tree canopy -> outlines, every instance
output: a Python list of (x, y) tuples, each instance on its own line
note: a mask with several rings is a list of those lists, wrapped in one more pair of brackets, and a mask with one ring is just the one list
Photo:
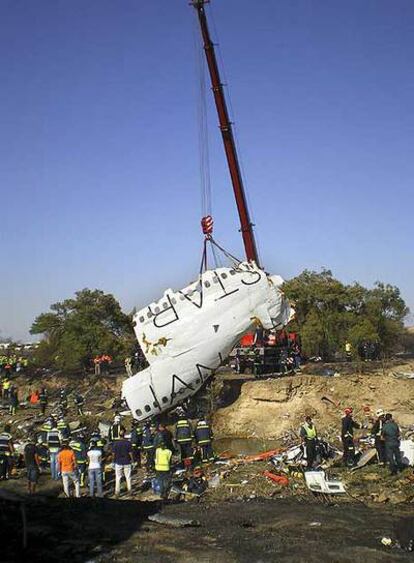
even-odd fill
[(298, 276), (284, 284), (284, 291), (295, 304), (296, 317), (292, 324), (292, 328), (297, 330), (301, 336), (303, 350), (306, 355), (319, 355), (325, 358), (332, 358), (337, 350), (343, 350), (346, 341), (350, 342), (356, 350), (361, 341), (371, 341), (379, 344), (382, 352), (386, 355), (395, 350), (404, 332), (403, 322), (408, 310), (398, 288), (378, 281), (371, 290), (356, 283), (346, 285), (334, 278), (330, 270), (324, 269), (320, 272), (305, 270)]
[(43, 334), (44, 338), (35, 353), (37, 364), (45, 366), (51, 366), (62, 369), (71, 369), (86, 368), (90, 366), (93, 358), (104, 353), (116, 358), (123, 356), (131, 351), (135, 341), (131, 316), (124, 313), (115, 297), (100, 290), (84, 289), (75, 293), (75, 298), (65, 300), (51, 305), (51, 311), (41, 314), (34, 320), (30, 332), (34, 334)]

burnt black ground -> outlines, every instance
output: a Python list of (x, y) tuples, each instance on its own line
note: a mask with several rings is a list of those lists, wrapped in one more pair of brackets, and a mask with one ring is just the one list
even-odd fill
[[(220, 502), (214, 504), (194, 503), (168, 504), (163, 506), (157, 502), (144, 502), (135, 500), (91, 499), (68, 499), (39, 497), (42, 501), (29, 501), (26, 508), (28, 531), (28, 548), (24, 552), (21, 547), (22, 532), (20, 507), (1, 502), (1, 561), (140, 561), (149, 562), (204, 561), (235, 562), (300, 561), (376, 562), (412, 560), (412, 555), (383, 547), (380, 541), (383, 536), (394, 536), (394, 525), (409, 509), (370, 508), (357, 504), (327, 506), (315, 500), (299, 502), (291, 499), (255, 499), (251, 501)], [(146, 517), (160, 510), (169, 517), (200, 520), (201, 527), (176, 529), (149, 522)]]

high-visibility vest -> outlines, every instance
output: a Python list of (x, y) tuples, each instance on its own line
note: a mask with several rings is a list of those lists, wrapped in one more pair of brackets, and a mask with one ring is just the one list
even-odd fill
[(8, 390), (10, 388), (11, 382), (10, 380), (5, 380), (3, 383), (3, 388), (4, 390)]
[(86, 462), (87, 453), (86, 451), (86, 447), (81, 441), (77, 440), (70, 440), (72, 441), (68, 444), (72, 449), (74, 451), (77, 462), (81, 464)]
[(149, 450), (154, 448), (154, 437), (150, 429), (146, 427), (143, 429), (142, 442), (142, 446), (144, 450)]
[(305, 423), (303, 426), (304, 429), (306, 433), (306, 438), (310, 440), (313, 439), (315, 439), (317, 435), (315, 425), (312, 425), (312, 427)]
[(12, 438), (10, 433), (5, 432), (0, 435), (0, 454), (2, 454), (8, 456), (10, 455), (10, 449), (11, 440)]
[(50, 432), (52, 429), (52, 425), (50, 421), (44, 421), (46, 422), (42, 425), (41, 430), (43, 432)]
[(209, 425), (205, 422), (199, 422), (197, 425), (195, 432), (195, 436), (196, 440), (199, 445), (211, 443), (211, 434)]
[(47, 441), (48, 447), (51, 452), (57, 452), (60, 448), (61, 442), (60, 444), (60, 439), (59, 432), (55, 429), (54, 429), (47, 433)]
[(170, 471), (170, 462), (172, 455), (172, 451), (168, 449), (156, 448), (155, 465), (155, 471)]
[(61, 435), (64, 439), (68, 438), (70, 434), (70, 431), (69, 427), (65, 421), (62, 420), (57, 422), (57, 428)]
[(176, 429), (176, 441), (179, 443), (191, 443), (192, 439), (192, 432), (191, 427), (187, 419), (182, 419), (177, 422)]

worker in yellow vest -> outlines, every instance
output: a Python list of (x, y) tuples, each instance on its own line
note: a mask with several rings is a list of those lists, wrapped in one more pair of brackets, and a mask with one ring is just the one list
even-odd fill
[(11, 384), (11, 380), (6, 377), (3, 382), (3, 399), (5, 400), (9, 399)]
[(300, 430), (300, 436), (301, 436), (303, 445), (305, 449), (307, 462), (307, 468), (310, 469), (312, 468), (316, 458), (316, 453), (317, 433), (316, 428), (310, 415), (305, 417), (305, 421)]
[(168, 449), (165, 443), (161, 442), (157, 448), (155, 454), (156, 487), (157, 491), (163, 499), (167, 499), (170, 479), (171, 460), (172, 456), (172, 451)]

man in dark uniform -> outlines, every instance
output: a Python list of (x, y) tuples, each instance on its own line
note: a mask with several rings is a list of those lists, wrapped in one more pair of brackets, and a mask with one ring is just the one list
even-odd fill
[(174, 452), (173, 439), (172, 433), (168, 430), (164, 424), (160, 423), (158, 425), (157, 431), (154, 437), (154, 445), (155, 449), (159, 447), (161, 443), (165, 444), (166, 448), (173, 452)]
[(353, 420), (353, 410), (350, 406), (344, 410), (344, 415), (342, 418), (342, 424), (341, 435), (343, 447), (343, 461), (346, 466), (351, 467), (355, 465), (355, 447), (353, 433), (354, 429), (359, 429), (361, 425)]
[(11, 427), (8, 423), (4, 427), (4, 431), (0, 435), (0, 480), (4, 480), (9, 478), (12, 466), (12, 457), (14, 453), (14, 448), (11, 433)]
[(193, 438), (193, 433), (189, 420), (184, 416), (180, 416), (175, 428), (175, 442), (177, 443), (180, 450), (181, 460), (185, 467), (190, 466), (192, 461), (194, 457), (193, 452), (192, 442)]
[(212, 433), (211, 429), (209, 425), (205, 419), (201, 419), (197, 424), (194, 434), (197, 445), (201, 448), (201, 454), (203, 463), (214, 461), (215, 457), (212, 447)]
[(141, 425), (134, 419), (131, 424), (131, 428), (130, 439), (132, 447), (132, 451), (133, 459), (134, 463), (136, 463), (138, 467), (141, 467), (141, 455), (142, 443), (143, 431)]
[(27, 474), (28, 488), (28, 494), (35, 494), (38, 481), (39, 477), (40, 461), (37, 450), (34, 438), (29, 436), (29, 440), (24, 449), (24, 457)]
[(381, 435), (385, 443), (385, 448), (386, 458), (389, 464), (392, 476), (396, 474), (404, 469), (404, 465), (402, 463), (402, 457), (400, 449), (400, 429), (393, 419), (392, 414), (388, 413), (385, 416), (384, 425), (381, 432)]
[(77, 410), (77, 414), (80, 416), (84, 416), (84, 412), (83, 409), (85, 400), (83, 396), (82, 395), (78, 393), (78, 395), (77, 393), (74, 400)]
[(111, 444), (117, 440), (121, 439), (121, 431), (123, 430), (125, 435), (125, 429), (122, 424), (121, 421), (121, 416), (117, 413), (114, 418), (114, 422), (110, 428), (108, 437)]
[(45, 388), (42, 388), (42, 389), (39, 395), (39, 399), (41, 411), (42, 415), (45, 415), (46, 408), (48, 403), (48, 397), (47, 392)]
[(145, 454), (146, 458), (146, 469), (149, 471), (154, 469), (155, 456), (154, 437), (154, 427), (148, 422), (146, 422), (143, 430), (142, 441), (142, 449)]

